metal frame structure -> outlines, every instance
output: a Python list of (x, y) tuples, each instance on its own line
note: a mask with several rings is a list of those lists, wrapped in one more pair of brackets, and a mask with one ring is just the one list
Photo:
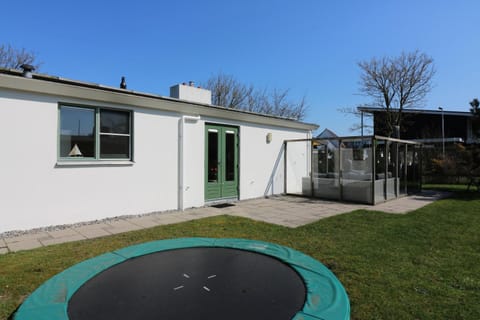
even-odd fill
[[(421, 143), (412, 141), (375, 135), (371, 136), (352, 136), (316, 139), (300, 139), (284, 141), (285, 154), (284, 161), (284, 189), (286, 194), (292, 194), (318, 198), (323, 198), (344, 201), (365, 203), (374, 205), (421, 189)], [(289, 152), (288, 144), (303, 142), (309, 143), (310, 147), (309, 159), (305, 168), (308, 172), (302, 178), (302, 190), (289, 190), (288, 171)], [(319, 173), (319, 167), (320, 159), (318, 146), (323, 146), (323, 153), (332, 155), (331, 159), (324, 158), (324, 164), (327, 168), (325, 172)], [(349, 170), (345, 168), (347, 163), (361, 163), (367, 170)], [(331, 173), (328, 169), (328, 161), (333, 164), (335, 168)], [(355, 151), (360, 160), (355, 160)], [(327, 150), (329, 143), (332, 150)]]

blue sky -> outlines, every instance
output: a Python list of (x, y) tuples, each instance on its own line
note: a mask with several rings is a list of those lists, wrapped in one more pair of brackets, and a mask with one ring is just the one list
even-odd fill
[(433, 80), (434, 88), (427, 97), (425, 107), (433, 109), (442, 106), (447, 110), (468, 111), (468, 102), (479, 96), (480, 62), (480, 0), (397, 0), (340, 0), (336, 1), (316, 0), (252, 0), (230, 1), (226, 0), (138, 1), (29, 1), (8, 1), (2, 4), (2, 17), (0, 21), (0, 43), (34, 51), (42, 64), (41, 72), (73, 79), (118, 86), (121, 76), (126, 76), (129, 89), (167, 95), (171, 85), (190, 80), (200, 83), (220, 72), (233, 75), (243, 82), (259, 87), (289, 89), (292, 100), (305, 95), (310, 106), (305, 121), (319, 124), (321, 128), (329, 128), (341, 135), (352, 135), (348, 128), (357, 120), (338, 112), (338, 108), (353, 107), (369, 101), (358, 93), (359, 70), (357, 62), (375, 57), (392, 56), (417, 49), (433, 57), (437, 71)]

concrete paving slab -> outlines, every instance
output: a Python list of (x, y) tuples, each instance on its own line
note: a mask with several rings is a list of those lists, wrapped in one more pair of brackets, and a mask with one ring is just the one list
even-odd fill
[(160, 224), (158, 220), (153, 217), (146, 216), (148, 217), (142, 217), (132, 218), (125, 220), (127, 221), (143, 228), (150, 228), (156, 226), (157, 226)]
[(71, 242), (75, 241), (84, 240), (87, 238), (83, 236), (82, 235), (77, 233), (77, 234), (72, 235), (63, 237), (59, 237), (51, 239), (49, 239), (41, 241), (42, 245), (46, 246), (56, 244)]
[(104, 230), (113, 234), (116, 234), (131, 231), (142, 229), (142, 227), (129, 222), (125, 220), (119, 220), (112, 222), (106, 223), (107, 227), (106, 226)]
[(182, 218), (182, 217), (176, 214), (169, 214), (171, 213), (168, 214), (160, 215), (154, 218), (158, 223), (158, 225), (165, 225), (180, 222), (186, 221), (186, 218)]
[(6, 243), (8, 244), (8, 248), (10, 252), (14, 252), (33, 249), (41, 247), (42, 245), (39, 240), (35, 239), (29, 239), (27, 240), (19, 241), (10, 243)]
[(30, 234), (25, 234), (20, 236), (4, 238), (5, 242), (8, 244), (18, 242), (22, 242), (31, 240), (35, 240), (42, 237), (47, 237), (49, 236), (47, 232), (34, 232)]
[(182, 217), (194, 219), (199, 219), (203, 218), (216, 216), (224, 214), (226, 214), (227, 213), (222, 211), (216, 212), (200, 212), (202, 211), (190, 212), (186, 211), (182, 216)]
[(53, 238), (65, 238), (78, 235), (78, 232), (75, 231), (75, 229), (68, 228), (68, 229), (59, 230), (51, 231), (46, 232)]
[(113, 234), (104, 229), (108, 227), (105, 223), (101, 223), (99, 224), (95, 224), (83, 226), (75, 228), (73, 229), (76, 231), (81, 235), (88, 239), (96, 238), (111, 235)]

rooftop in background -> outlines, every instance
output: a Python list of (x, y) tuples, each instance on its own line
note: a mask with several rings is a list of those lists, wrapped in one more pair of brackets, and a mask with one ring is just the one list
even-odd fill
[(338, 135), (332, 131), (330, 129), (326, 128), (318, 135), (317, 136), (316, 138), (327, 138), (325, 139), (332, 138), (338, 138)]
[[(468, 111), (457, 111), (420, 109), (402, 109), (403, 119), (400, 127), (402, 139), (407, 139), (432, 144), (445, 142), (452, 143), (464, 142), (468, 144), (480, 142), (480, 127), (473, 121), (473, 114)], [(374, 135), (387, 135), (387, 127), (385, 126), (386, 118), (385, 116), (386, 108), (364, 107), (358, 107), (359, 112), (368, 113), (373, 114)], [(398, 109), (393, 109), (393, 112), (398, 112)]]
[[(425, 114), (440, 115), (443, 113), (444, 115), (461, 116), (466, 116), (468, 117), (473, 115), (468, 111), (463, 112), (461, 111), (450, 111), (444, 110), (420, 109), (404, 109), (403, 108), (402, 113), (417, 114)], [(357, 107), (358, 111), (369, 113), (381, 112), (385, 112), (386, 108), (374, 107)], [(395, 111), (399, 109), (391, 109)]]

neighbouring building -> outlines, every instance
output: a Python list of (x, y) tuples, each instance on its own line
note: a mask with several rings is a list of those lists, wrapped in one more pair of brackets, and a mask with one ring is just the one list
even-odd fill
[[(472, 122), (473, 116), (470, 112), (450, 111), (444, 110), (410, 109), (406, 109), (402, 111), (403, 116), (402, 125), (400, 129), (400, 135), (402, 139), (412, 140), (427, 143), (437, 143), (441, 144), (444, 138), (446, 143), (451, 143), (462, 142), (467, 144), (476, 143), (480, 143), (480, 127), (478, 127)], [(379, 135), (386, 135), (384, 123), (385, 123), (385, 108), (359, 107), (358, 110), (362, 113), (367, 113), (373, 115), (373, 124), (374, 134)]]
[[(400, 138), (422, 143), (422, 169), (421, 175), (423, 183), (469, 183), (473, 171), (478, 170), (473, 168), (468, 160), (480, 142), (480, 126), (471, 112), (449, 111), (440, 108), (436, 110), (418, 109), (407, 109), (402, 111), (402, 124), (400, 128)], [(382, 108), (361, 107), (357, 109), (362, 113), (367, 113), (373, 115), (374, 135), (387, 135), (385, 128), (386, 111)], [(442, 159), (449, 159), (444, 168)]]
[[(2, 153), (0, 164), (0, 232), (99, 219), (116, 216), (199, 207), (213, 202), (250, 199), (283, 193), (288, 184), (285, 180), (284, 141), (292, 139), (312, 139), (312, 132), (319, 126), (282, 118), (228, 109), (211, 105), (210, 92), (187, 83), (171, 87), (171, 98), (162, 96), (15, 70), (0, 69), (0, 126)], [(308, 152), (303, 151), (288, 160), (297, 163), (307, 163)], [(290, 189), (302, 186), (291, 185)]]

